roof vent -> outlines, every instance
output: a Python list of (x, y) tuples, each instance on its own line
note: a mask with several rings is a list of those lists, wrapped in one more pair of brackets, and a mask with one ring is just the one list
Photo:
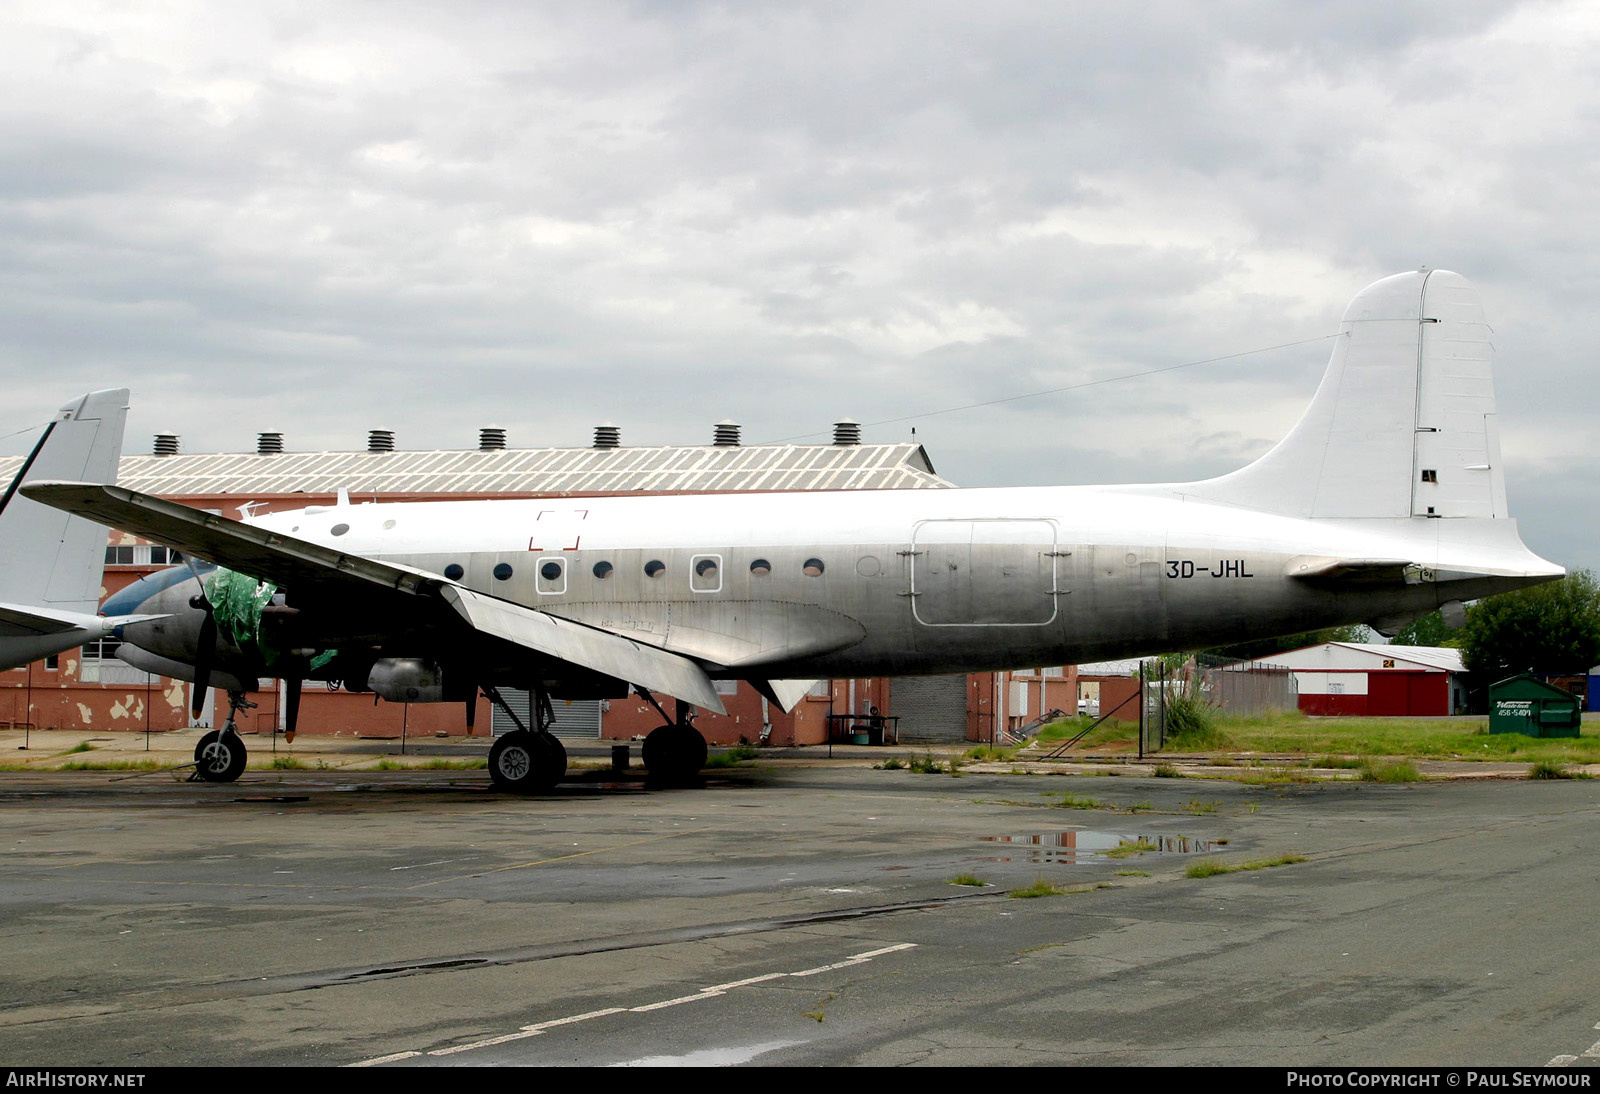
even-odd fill
[(393, 431), (382, 429), (369, 430), (367, 449), (368, 453), (386, 453), (395, 451)]
[(153, 454), (157, 456), (171, 456), (179, 454), (180, 448), (180, 436), (174, 433), (158, 433), (154, 435)]
[(852, 419), (844, 418), (835, 422), (833, 429), (833, 444), (838, 445), (861, 445), (861, 424)]
[(597, 449), (614, 449), (620, 447), (620, 428), (613, 423), (607, 422), (595, 427), (593, 447)]
[(713, 445), (720, 447), (732, 447), (741, 445), (741, 425), (731, 420), (726, 419), (714, 425), (714, 432)]
[(479, 434), (479, 451), (494, 451), (505, 450), (507, 446), (505, 429), (497, 426), (480, 427)]
[(284, 449), (282, 432), (260, 432), (257, 438), (257, 455), (275, 455), (283, 453)]

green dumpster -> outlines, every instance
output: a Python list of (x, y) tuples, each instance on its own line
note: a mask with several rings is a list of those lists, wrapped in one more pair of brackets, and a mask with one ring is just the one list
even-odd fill
[(1520, 733), (1532, 737), (1550, 738), (1579, 736), (1581, 725), (1580, 702), (1576, 697), (1529, 674), (1521, 674), (1492, 684), (1489, 691), (1490, 701), (1489, 729), (1491, 734)]

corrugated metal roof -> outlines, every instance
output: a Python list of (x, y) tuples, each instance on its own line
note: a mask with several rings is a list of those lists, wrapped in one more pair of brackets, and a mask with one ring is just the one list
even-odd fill
[[(235, 454), (124, 455), (119, 466), (119, 484), (144, 492), (165, 496), (216, 495), (328, 494), (344, 488), (354, 493), (599, 493), (715, 491), (946, 488), (955, 485), (937, 476), (920, 444), (898, 443), (870, 445), (782, 445), (739, 447), (590, 448), (366, 452), (289, 452), (277, 455)], [(0, 484), (14, 476), (23, 457), (0, 458)]]

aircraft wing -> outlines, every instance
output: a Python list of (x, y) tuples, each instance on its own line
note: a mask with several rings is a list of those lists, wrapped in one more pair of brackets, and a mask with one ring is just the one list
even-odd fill
[(184, 553), (293, 590), (313, 589), (319, 595), (372, 601), (374, 595), (390, 597), (390, 607), (427, 613), (447, 606), (474, 631), (530, 651), (681, 699), (704, 709), (726, 713), (704, 668), (692, 659), (646, 645), (589, 624), (555, 618), (514, 603), (475, 592), (428, 571), (343, 552), (117, 486), (90, 483), (30, 482), (21, 489), (30, 499), (175, 547)]

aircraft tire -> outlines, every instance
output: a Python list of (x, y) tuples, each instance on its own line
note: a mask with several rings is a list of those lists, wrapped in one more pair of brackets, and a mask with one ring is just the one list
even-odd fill
[(564, 746), (552, 736), (519, 730), (502, 735), (492, 745), (489, 757), (489, 771), (494, 785), (502, 790), (518, 793), (544, 793), (552, 789), (565, 773), (566, 757)]
[(199, 776), (203, 781), (221, 783), (235, 782), (244, 771), (247, 761), (247, 750), (238, 735), (231, 730), (212, 730), (204, 735), (196, 745), (194, 756)]
[(694, 779), (704, 766), (708, 755), (706, 742), (699, 732), (688, 726), (676, 725), (662, 725), (647, 735), (641, 750), (643, 763), (652, 779), (665, 785), (681, 785)]

